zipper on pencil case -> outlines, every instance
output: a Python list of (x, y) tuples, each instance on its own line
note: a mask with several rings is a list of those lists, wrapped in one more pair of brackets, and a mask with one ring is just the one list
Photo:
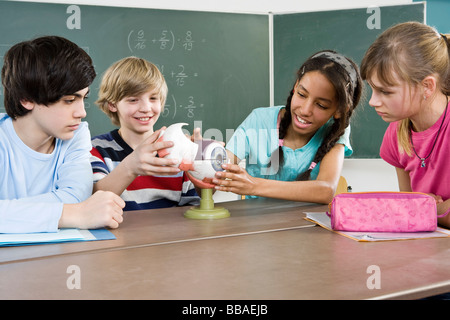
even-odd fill
[[(354, 195), (383, 195), (389, 194), (406, 195), (404, 196), (411, 195), (423, 195), (427, 197), (431, 196), (427, 194), (422, 192), (410, 192), (402, 191), (404, 192), (398, 191), (371, 191), (373, 192), (367, 191), (369, 192), (353, 192), (343, 193), (339, 194), (340, 197), (349, 198), (351, 198), (353, 194)], [(328, 205), (329, 210), (331, 213), (331, 211), (335, 196), (332, 201)], [(367, 198), (365, 197), (360, 197), (363, 198)], [(381, 197), (379, 198), (383, 198), (385, 197)]]
[(341, 197), (350, 197), (353, 195), (384, 195), (388, 194), (393, 195), (423, 195), (429, 197), (431, 196), (427, 194), (422, 192), (406, 192), (386, 191), (376, 191), (374, 192), (356, 192), (342, 193), (338, 195)]

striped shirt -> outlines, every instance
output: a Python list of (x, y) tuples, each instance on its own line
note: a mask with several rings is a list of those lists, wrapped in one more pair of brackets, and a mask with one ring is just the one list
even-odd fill
[[(198, 205), (200, 199), (197, 194), (194, 186), (187, 176), (185, 172), (182, 171), (177, 174), (172, 176), (138, 176), (126, 189), (121, 195), (126, 204), (124, 210), (139, 210), (180, 206), (189, 204), (194, 205)], [(93, 178), (95, 183), (106, 176), (126, 157), (134, 151), (122, 138), (119, 134), (117, 129), (108, 133), (97, 136), (92, 139), (91, 164), (93, 171)]]

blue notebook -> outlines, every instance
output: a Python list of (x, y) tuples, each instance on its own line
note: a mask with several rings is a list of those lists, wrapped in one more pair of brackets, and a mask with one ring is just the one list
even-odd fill
[(103, 240), (112, 240), (117, 238), (108, 230), (103, 228), (101, 229), (84, 230), (73, 228), (69, 228), (65, 229), (60, 229), (56, 232), (42, 233), (10, 234), (0, 234), (0, 246), (14, 246), (29, 245), (44, 244), (68, 242), (92, 241)]

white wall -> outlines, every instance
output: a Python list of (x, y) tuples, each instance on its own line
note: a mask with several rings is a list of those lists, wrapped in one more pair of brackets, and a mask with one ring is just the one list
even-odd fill
[(28, 2), (41, 2), (96, 5), (134, 7), (150, 8), (184, 10), (205, 11), (236, 12), (261, 13), (276, 12), (298, 12), (319, 11), (356, 8), (364, 8), (372, 5), (381, 6), (412, 3), (412, 0), (317, 0), (315, 1), (305, 0), (211, 0), (126, 0), (47, 0), (35, 1), (29, 0), (18, 0)]
[[(182, 10), (248, 13), (289, 12), (301, 12), (335, 10), (340, 9), (362, 8), (372, 6), (384, 6), (413, 3), (412, 0), (320, 0), (313, 1), (307, 0), (227, 0), (140, 0), (45, 0), (38, 1), (26, 0), (18, 0), (26, 2), (40, 2), (94, 5), (116, 6)], [(348, 183), (352, 188), (353, 192), (364, 191), (387, 191), (398, 190), (398, 185), (394, 168), (388, 165), (381, 159), (345, 159), (342, 175), (346, 178)], [(236, 195), (218, 192), (214, 196), (215, 201), (218, 202), (237, 199)]]
[(398, 191), (398, 183), (395, 168), (385, 162), (381, 159), (345, 159), (342, 174), (346, 178), (348, 185), (352, 187), (352, 192), (369, 191)]

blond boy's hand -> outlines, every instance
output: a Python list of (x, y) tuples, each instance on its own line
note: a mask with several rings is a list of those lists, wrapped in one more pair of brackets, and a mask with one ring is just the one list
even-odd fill
[(157, 156), (157, 151), (161, 149), (169, 148), (173, 146), (173, 142), (169, 141), (157, 141), (161, 130), (157, 130), (149, 137), (136, 147), (132, 153), (122, 161), (135, 176), (142, 175), (172, 175), (177, 173), (181, 170), (173, 166), (178, 163), (176, 159), (171, 159), (161, 158)]

